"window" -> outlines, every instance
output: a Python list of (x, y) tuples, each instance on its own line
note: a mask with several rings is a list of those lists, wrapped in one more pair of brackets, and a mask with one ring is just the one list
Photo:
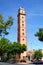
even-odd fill
[(22, 33), (23, 35), (25, 34), (23, 33)]
[(21, 25), (24, 26), (24, 24)]
[(21, 22), (24, 23), (24, 21)]
[(24, 31), (24, 29), (21, 30)]
[(22, 40), (24, 41), (24, 37)]
[(23, 14), (23, 11), (22, 12)]
[(24, 18), (23, 15), (22, 18)]

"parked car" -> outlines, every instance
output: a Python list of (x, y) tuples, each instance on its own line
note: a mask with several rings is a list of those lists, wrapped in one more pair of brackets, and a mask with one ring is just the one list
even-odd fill
[(3, 60), (0, 60), (0, 62), (3, 62)]
[(33, 64), (43, 64), (43, 62), (40, 60), (35, 60), (34, 59)]
[(17, 60), (12, 59), (9, 59), (7, 62), (12, 64), (17, 62), (15, 61)]

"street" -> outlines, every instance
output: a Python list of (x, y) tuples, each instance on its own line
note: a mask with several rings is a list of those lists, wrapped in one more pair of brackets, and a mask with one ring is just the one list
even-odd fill
[(20, 64), (21, 63), (16, 63), (12, 64), (8, 63), (0, 62), (0, 65), (43, 65), (41, 64), (31, 64), (27, 63), (27, 64), (22, 63)]

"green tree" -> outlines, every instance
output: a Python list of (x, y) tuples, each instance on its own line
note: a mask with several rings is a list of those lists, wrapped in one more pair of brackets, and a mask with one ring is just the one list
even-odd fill
[(10, 41), (10, 43), (8, 43), (6, 50), (8, 60), (9, 58), (10, 60), (10, 55), (14, 54), (12, 53), (13, 49), (13, 45)]
[(8, 20), (4, 21), (4, 18), (2, 14), (0, 14), (0, 36), (4, 36), (9, 34), (8, 29), (10, 29), (13, 24), (13, 20), (14, 20), (12, 16), (10, 16), (9, 15)]
[(35, 36), (38, 37), (39, 40), (43, 42), (43, 28), (39, 28), (39, 30), (40, 31), (36, 32)]
[(8, 39), (3, 37), (2, 39), (1, 37), (0, 44), (0, 55), (2, 60), (3, 58), (5, 53), (7, 53), (7, 54), (11, 52), (12, 50), (12, 44)]
[(0, 50), (1, 60), (2, 58), (4, 53), (7, 53), (8, 57), (11, 52), (12, 52), (13, 48), (13, 44), (6, 38), (4, 38), (4, 36), (9, 34), (9, 30), (13, 24), (13, 20), (14, 20), (12, 16), (9, 16), (7, 20), (5, 21), (3, 16), (4, 15), (0, 14)]
[(14, 42), (13, 47), (14, 45), (14, 52), (18, 54), (19, 54), (19, 58), (20, 58), (20, 54), (24, 52), (25, 50), (26, 52), (26, 45), (24, 44), (22, 45), (18, 42)]
[(37, 50), (33, 53), (35, 54), (34, 58), (37, 59), (37, 60), (42, 58), (42, 51), (41, 50)]

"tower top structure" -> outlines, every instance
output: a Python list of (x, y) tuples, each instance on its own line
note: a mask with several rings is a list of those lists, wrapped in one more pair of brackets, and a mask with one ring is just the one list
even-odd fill
[(18, 8), (24, 10), (24, 8), (22, 7)]
[(25, 10), (24, 8), (20, 7), (18, 11), (18, 15), (21, 14), (22, 15), (26, 15)]

